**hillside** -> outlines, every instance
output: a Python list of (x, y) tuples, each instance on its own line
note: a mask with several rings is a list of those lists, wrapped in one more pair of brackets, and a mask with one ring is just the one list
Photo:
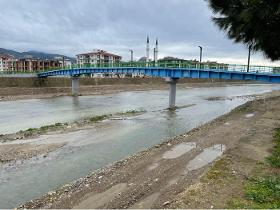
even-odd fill
[(66, 58), (64, 59), (69, 59), (74, 62), (75, 62), (75, 58), (70, 57), (58, 54), (52, 54), (36, 51), (19, 52), (7, 49), (1, 48), (0, 49), (0, 54), (6, 54), (14, 56), (14, 57), (19, 59), (21, 58), (25, 58), (29, 57), (41, 59), (54, 59), (56, 57), (60, 57), (64, 56)]

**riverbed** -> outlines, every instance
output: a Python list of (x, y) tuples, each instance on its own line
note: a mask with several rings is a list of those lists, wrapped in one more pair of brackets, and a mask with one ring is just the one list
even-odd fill
[(252, 95), (261, 94), (275, 90), (279, 90), (280, 86), (274, 85), (242, 85), (240, 86), (229, 86), (223, 87), (178, 89), (177, 94), (177, 104), (179, 109), (174, 112), (166, 110), (168, 102), (168, 91), (161, 90), (126, 92), (96, 96), (84, 96), (76, 98), (68, 97), (61, 97), (46, 99), (23, 100), (0, 103), (0, 134), (11, 133), (34, 127), (38, 127), (59, 122), (68, 122), (91, 116), (121, 112), (133, 109), (147, 111), (144, 114), (120, 120), (105, 120), (91, 129), (82, 129), (78, 131), (61, 134), (54, 134), (44, 135), (34, 139), (11, 142), (18, 144), (26, 143), (35, 144), (65, 143), (65, 146), (45, 156), (41, 156), (11, 164), (2, 165), (0, 169), (0, 208), (12, 208), (39, 196), (64, 184), (86, 175), (94, 170), (166, 140), (212, 120), (230, 111), (234, 108), (254, 98)]

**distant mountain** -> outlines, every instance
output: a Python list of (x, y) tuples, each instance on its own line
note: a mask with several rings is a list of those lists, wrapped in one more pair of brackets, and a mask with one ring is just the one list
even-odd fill
[(11, 55), (17, 58), (21, 58), (22, 56), (22, 54), (18, 52), (11, 50), (0, 48), (0, 54), (6, 54)]
[(65, 57), (65, 59), (68, 59), (72, 61), (73, 62), (77, 61), (76, 60), (75, 58), (62, 55), (58, 54), (52, 54), (41, 52), (35, 51), (19, 52), (7, 49), (1, 48), (0, 49), (0, 54), (6, 54), (11, 55), (18, 59), (23, 58), (27, 58), (44, 59), (55, 59), (57, 57)]

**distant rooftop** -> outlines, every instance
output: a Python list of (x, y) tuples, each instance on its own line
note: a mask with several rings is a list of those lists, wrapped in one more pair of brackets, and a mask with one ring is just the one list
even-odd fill
[(112, 56), (116, 57), (121, 58), (121, 56), (114, 54), (108, 52), (103, 50), (93, 50), (95, 51), (91, 52), (79, 54), (76, 56), (83, 55), (89, 55), (87, 56), (94, 55), (101, 55), (108, 56)]

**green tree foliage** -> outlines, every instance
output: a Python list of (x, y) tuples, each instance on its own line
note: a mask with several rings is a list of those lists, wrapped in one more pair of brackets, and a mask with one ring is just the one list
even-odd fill
[(262, 51), (264, 55), (274, 61), (276, 60), (280, 60), (280, 0), (208, 0), (210, 6), (215, 14), (215, 17), (213, 17), (213, 21), (218, 25), (220, 29), (226, 31), (228, 37), (238, 43), (243, 43), (248, 46), (252, 45), (252, 49), (256, 51)]

